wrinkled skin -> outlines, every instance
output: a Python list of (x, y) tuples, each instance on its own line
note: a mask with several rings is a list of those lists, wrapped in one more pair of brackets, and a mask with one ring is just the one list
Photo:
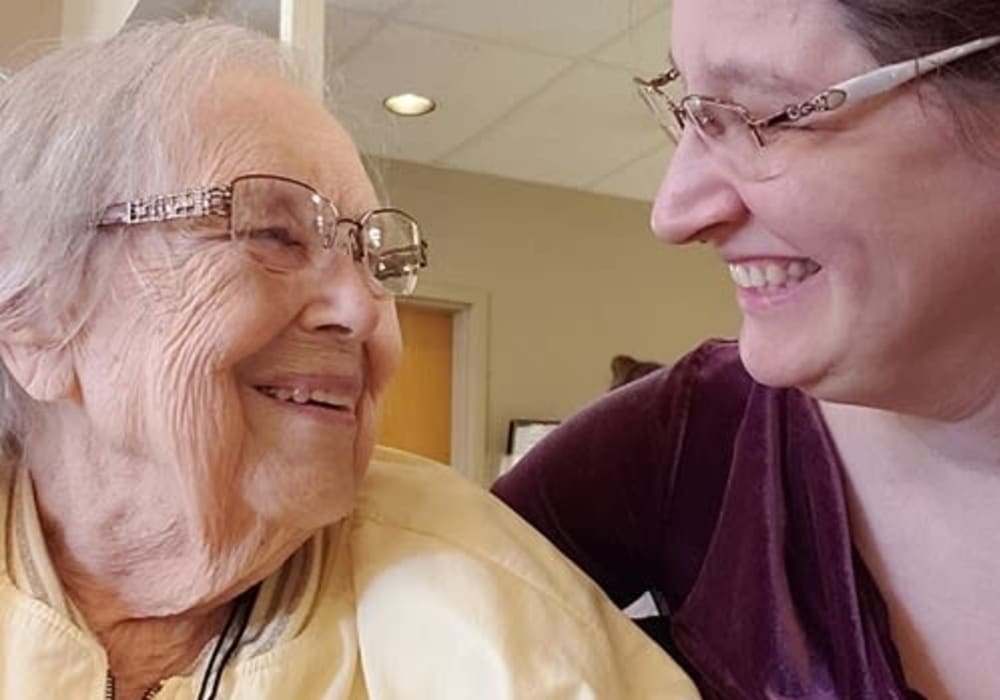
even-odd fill
[[(106, 240), (95, 256), (94, 270), (108, 272), (107, 288), (81, 331), (62, 349), (25, 344), (4, 351), (9, 366), (18, 367), (24, 386), (44, 385), (43, 423), (28, 439), (29, 459), (57, 568), (73, 595), (102, 620), (170, 615), (211, 608), (272, 571), (316, 529), (337, 522), (349, 512), (373, 447), (377, 404), (398, 361), (401, 343), (392, 298), (376, 291), (357, 266), (345, 257), (331, 255), (319, 265), (292, 274), (264, 270), (230, 242), (186, 233), (180, 225), (128, 229), (125, 241)], [(345, 216), (357, 216), (377, 203), (350, 138), (324, 109), (277, 78), (231, 72), (221, 76), (194, 117), (195, 135), (185, 146), (186, 155), (198, 154), (177, 177), (176, 191), (202, 183), (224, 183), (244, 173), (276, 173), (308, 182), (332, 199)], [(353, 413), (334, 421), (320, 420), (260, 393), (254, 386), (282, 384), (285, 377), (355, 377), (363, 388)]]

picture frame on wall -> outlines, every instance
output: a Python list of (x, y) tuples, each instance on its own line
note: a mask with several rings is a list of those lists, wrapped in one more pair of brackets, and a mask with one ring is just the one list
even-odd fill
[(560, 421), (554, 420), (519, 419), (509, 420), (505, 453), (500, 469), (500, 474), (509, 469), (536, 444), (559, 426)]

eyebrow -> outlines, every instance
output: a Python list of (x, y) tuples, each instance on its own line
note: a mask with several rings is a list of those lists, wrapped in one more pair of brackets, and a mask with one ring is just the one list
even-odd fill
[[(770, 69), (759, 67), (750, 67), (743, 63), (730, 59), (717, 63), (710, 63), (706, 72), (715, 81), (723, 85), (746, 87), (759, 92), (792, 98), (803, 98), (816, 92), (815, 87)], [(667, 55), (671, 66), (677, 66), (672, 53)]]

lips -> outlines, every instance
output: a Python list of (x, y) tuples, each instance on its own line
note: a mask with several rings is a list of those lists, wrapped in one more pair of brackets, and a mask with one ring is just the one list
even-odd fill
[(356, 402), (353, 398), (344, 396), (335, 392), (317, 389), (309, 390), (299, 387), (277, 386), (255, 386), (256, 390), (268, 396), (279, 400), (301, 405), (311, 405), (323, 408), (347, 412), (353, 411)]
[(254, 389), (265, 396), (280, 401), (299, 406), (306, 406), (324, 410), (353, 413), (358, 405), (363, 386), (361, 380), (352, 375), (346, 376), (287, 376), (271, 378), (254, 384)]

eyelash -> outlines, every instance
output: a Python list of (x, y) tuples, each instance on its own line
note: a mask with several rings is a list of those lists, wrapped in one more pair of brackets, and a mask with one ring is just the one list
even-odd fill
[(251, 232), (251, 238), (259, 240), (265, 238), (269, 238), (283, 245), (292, 246), (298, 246), (301, 244), (291, 236), (287, 229), (276, 227), (268, 227), (270, 228), (256, 229)]

